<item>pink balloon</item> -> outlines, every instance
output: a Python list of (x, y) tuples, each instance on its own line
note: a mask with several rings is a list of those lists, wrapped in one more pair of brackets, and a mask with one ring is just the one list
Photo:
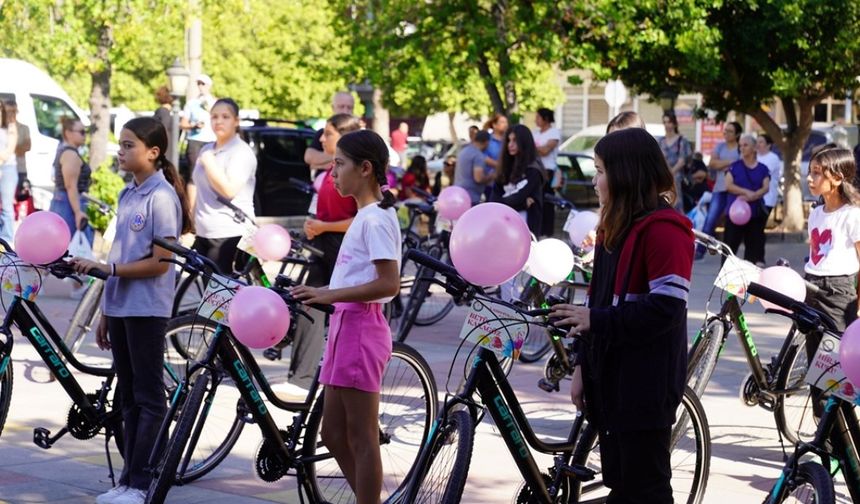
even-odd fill
[(860, 382), (860, 320), (856, 320), (846, 328), (841, 338), (840, 345), (840, 365), (845, 375), (855, 388)]
[(319, 175), (318, 174), (313, 183), (313, 185), (314, 189), (318, 192), (320, 191), (324, 182), (326, 176), (330, 172), (326, 171), (322, 171)]
[(480, 286), (498, 285), (512, 278), (521, 271), (528, 259), (531, 247), (531, 236), (527, 225), (517, 212), (505, 205), (498, 203), (484, 203), (471, 208), (461, 216), (452, 232), (450, 242), (450, 255), (455, 268), (467, 281)]
[[(790, 268), (783, 266), (772, 266), (761, 271), (758, 283), (780, 293), (798, 301), (803, 302), (806, 297), (806, 285), (802, 276)], [(785, 311), (783, 308), (768, 302), (763, 299), (760, 299), (762, 306), (766, 309), (773, 309)]]
[(291, 238), (288, 231), (281, 226), (276, 224), (267, 224), (260, 227), (254, 235), (253, 242), (253, 247), (257, 257), (267, 261), (278, 261), (287, 256), (291, 248)]
[(281, 341), (288, 331), (290, 324), (290, 311), (283, 299), (276, 293), (264, 287), (258, 286), (248, 286), (239, 290), (230, 303), (228, 318), (231, 331), (237, 339), (249, 348), (263, 349), (268, 348)]
[(458, 220), (465, 212), (471, 208), (471, 198), (468, 192), (464, 188), (457, 186), (449, 186), (441, 191), (438, 198), (438, 212), (440, 217), (451, 220)]
[(48, 211), (38, 211), (26, 217), (21, 224), (14, 237), (14, 248), (19, 257), (26, 262), (34, 264), (45, 264), (53, 262), (63, 256), (67, 250), (71, 237), (69, 228), (65, 221), (58, 214)]
[(737, 197), (729, 209), (729, 219), (735, 224), (741, 226), (748, 223), (752, 215), (751, 207), (748, 202)]

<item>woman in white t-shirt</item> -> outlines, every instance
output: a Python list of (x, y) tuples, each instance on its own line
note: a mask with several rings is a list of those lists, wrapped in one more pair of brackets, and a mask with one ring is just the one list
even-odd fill
[(858, 316), (857, 274), (860, 269), (860, 196), (852, 183), (857, 172), (853, 154), (850, 150), (829, 143), (811, 159), (807, 180), (811, 194), (823, 197), (824, 204), (816, 207), (810, 214), (808, 224), (810, 240), (810, 255), (805, 267), (806, 279), (820, 288), (819, 293), (809, 304), (832, 316), (841, 332)]
[(319, 378), (325, 389), (325, 396), (321, 437), (342, 470), (355, 495), (357, 504), (378, 504), (382, 487), (382, 469), (378, 435), (378, 408), (382, 374), (391, 354), (392, 344), (391, 333), (382, 311), (383, 304), (391, 300), (400, 290), (401, 234), (394, 206), (396, 200), (387, 183), (388, 151), (384, 140), (370, 129), (344, 134), (338, 142), (331, 176), (339, 194), (355, 198), (358, 212), (345, 234), (328, 287), (299, 286), (291, 290), (293, 296), (307, 303), (335, 304)]
[(770, 185), (768, 193), (765, 194), (764, 198), (765, 211), (769, 214), (776, 205), (779, 195), (779, 187), (782, 171), (782, 161), (777, 154), (772, 151), (773, 140), (768, 134), (759, 134), (756, 140), (757, 161), (767, 166), (770, 173)]
[[(532, 131), (536, 150), (546, 173), (546, 181), (543, 193), (552, 195), (562, 184), (562, 175), (557, 169), (558, 146), (561, 140), (561, 132), (553, 126), (554, 120), (554, 112), (547, 108), (538, 108), (535, 120), (536, 128)], [(554, 205), (543, 205), (543, 216), (540, 235), (545, 236), (552, 236), (554, 232), (555, 210)]]

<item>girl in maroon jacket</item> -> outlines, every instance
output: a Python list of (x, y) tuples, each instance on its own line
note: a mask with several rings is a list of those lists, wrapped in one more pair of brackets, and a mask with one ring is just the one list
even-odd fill
[(694, 248), (690, 222), (671, 207), (675, 194), (673, 178), (656, 140), (643, 129), (633, 128), (614, 132), (602, 138), (595, 147), (595, 186), (601, 206), (601, 221), (599, 226), (593, 275), (587, 306), (557, 305), (552, 316), (563, 318), (561, 324), (570, 325), (572, 334), (580, 337), (581, 359), (574, 376), (571, 394), (574, 404), (585, 412), (591, 426), (598, 430), (604, 483), (611, 489), (608, 503), (671, 503), (670, 433), (684, 388), (686, 365), (686, 315)]

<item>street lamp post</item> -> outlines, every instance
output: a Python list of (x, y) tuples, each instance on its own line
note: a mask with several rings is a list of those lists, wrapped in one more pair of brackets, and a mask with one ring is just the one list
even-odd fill
[(178, 170), (179, 158), (179, 115), (180, 103), (179, 99), (186, 94), (189, 78), (189, 73), (180, 62), (179, 58), (176, 58), (171, 67), (166, 70), (171, 96), (173, 100), (171, 111), (171, 128), (168, 149), (168, 159)]

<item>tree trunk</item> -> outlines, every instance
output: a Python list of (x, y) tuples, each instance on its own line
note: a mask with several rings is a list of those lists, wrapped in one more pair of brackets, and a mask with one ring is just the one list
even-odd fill
[(507, 114), (505, 103), (502, 98), (496, 85), (496, 80), (491, 71), (485, 56), (481, 55), (478, 61), (478, 66), (479, 74), (490, 99), (494, 113), (503, 114)]
[(448, 112), (448, 116), (449, 130), (450, 136), (452, 143), (456, 145), (459, 141), (455, 126), (455, 122), (456, 112)]
[(90, 165), (95, 168), (100, 167), (107, 157), (107, 148), (110, 126), (110, 114), (111, 102), (110, 93), (112, 70), (110, 58), (110, 51), (114, 43), (112, 26), (106, 22), (100, 29), (96, 57), (100, 68), (91, 74), (92, 87), (89, 101), (90, 107), (90, 117), (92, 124), (92, 129), (90, 143)]

